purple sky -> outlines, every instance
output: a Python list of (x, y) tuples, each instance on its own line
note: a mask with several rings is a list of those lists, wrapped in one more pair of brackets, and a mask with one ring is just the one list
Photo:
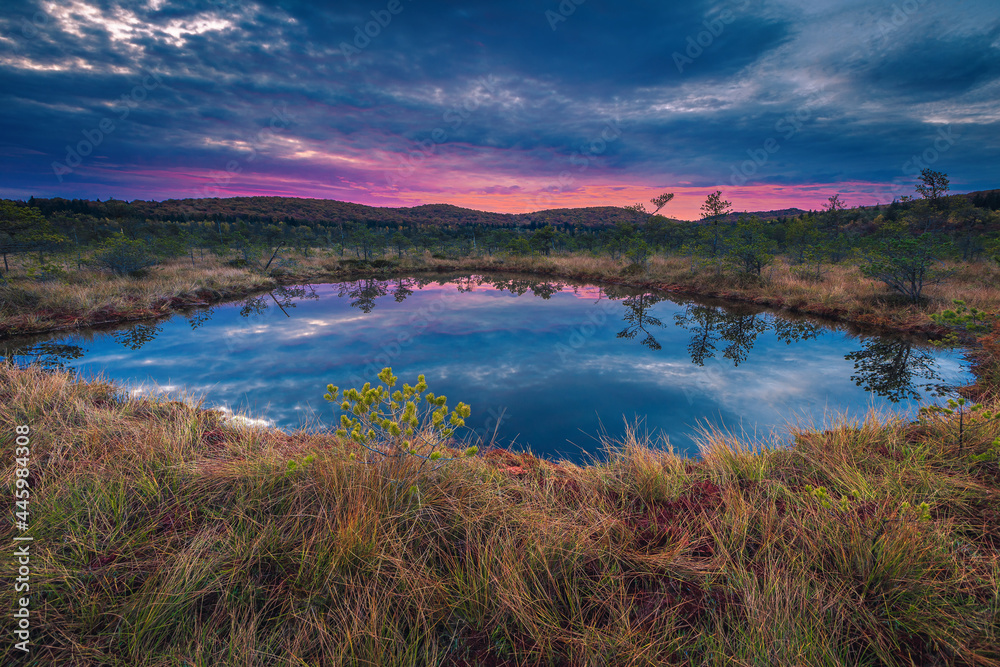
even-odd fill
[(854, 206), (912, 193), (921, 166), (947, 172), (955, 192), (1000, 187), (1000, 5), (992, 0), (879, 2), (843, 0), (741, 0), (675, 3), (588, 0), (479, 2), (262, 0), (258, 2), (62, 0), (55, 2), (13, 2), (0, 18), (0, 197), (46, 196), (141, 199), (270, 194), (330, 198), (381, 206), (449, 203), (486, 210), (518, 212), (557, 207), (630, 204), (669, 190), (678, 194), (663, 213), (691, 220), (708, 192), (721, 188), (736, 210), (819, 207), (834, 192)]

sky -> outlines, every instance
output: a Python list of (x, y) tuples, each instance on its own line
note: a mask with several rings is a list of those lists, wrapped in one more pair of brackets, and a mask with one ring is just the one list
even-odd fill
[(0, 198), (42, 197), (144, 199), (262, 195), (327, 198), (385, 207), (445, 203), (498, 212), (526, 212), (550, 208), (629, 205), (671, 191), (677, 196), (662, 212), (678, 219), (696, 219), (707, 194), (720, 189), (736, 211), (821, 207), (833, 193), (852, 205), (872, 204), (911, 194), (922, 167), (946, 172), (955, 193), (1000, 187), (1000, 4), (994, 0), (864, 0), (736, 0), (710, 1), (510, 0), (472, 3), (422, 0), (134, 0), (4, 1), (0, 22)]

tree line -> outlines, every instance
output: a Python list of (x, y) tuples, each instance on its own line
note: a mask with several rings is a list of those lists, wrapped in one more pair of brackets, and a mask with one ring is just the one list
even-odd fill
[[(948, 196), (948, 175), (925, 169), (915, 187), (919, 197), (904, 197), (882, 206), (848, 207), (838, 194), (831, 195), (821, 210), (769, 219), (754, 215), (734, 215), (732, 203), (718, 190), (706, 196), (700, 221), (676, 221), (661, 214), (674, 197), (669, 192), (651, 200), (651, 211), (643, 204), (585, 211), (610, 211), (603, 226), (570, 223), (571, 216), (526, 220), (500, 214), (484, 214), (489, 219), (460, 215), (448, 220), (418, 217), (392, 221), (342, 215), (332, 219), (276, 218), (272, 215), (235, 216), (207, 210), (230, 200), (197, 200), (212, 204), (199, 214), (165, 219), (149, 217), (148, 202), (58, 200), (0, 201), (0, 246), (4, 275), (9, 272), (8, 256), (32, 252), (29, 274), (40, 279), (57, 278), (64, 263), (93, 264), (119, 274), (139, 274), (165, 259), (187, 257), (193, 263), (209, 254), (221, 257), (235, 265), (263, 271), (288, 265), (294, 252), (305, 258), (318, 251), (367, 263), (429, 253), (438, 258), (458, 258), (472, 255), (549, 256), (555, 253), (587, 253), (620, 262), (626, 272), (643, 272), (654, 255), (688, 255), (701, 270), (735, 275), (757, 281), (781, 254), (803, 278), (821, 280), (829, 265), (849, 260), (859, 262), (864, 273), (917, 302), (925, 286), (945, 277), (940, 260), (974, 261), (985, 258), (1000, 261), (1000, 213), (990, 192), (978, 197)], [(321, 200), (291, 200), (302, 214), (302, 202), (315, 213)], [(455, 206), (414, 207), (452, 213), (468, 211)], [(61, 253), (63, 264), (52, 261), (52, 253)], [(372, 208), (349, 204), (343, 211)], [(279, 198), (240, 198), (249, 201)]]

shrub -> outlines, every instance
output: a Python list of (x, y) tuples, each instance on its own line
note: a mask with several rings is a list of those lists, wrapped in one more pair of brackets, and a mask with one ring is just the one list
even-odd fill
[(632, 265), (641, 269), (645, 269), (648, 265), (649, 259), (652, 254), (652, 250), (648, 244), (643, 240), (639, 238), (635, 238), (630, 241), (626, 254)]
[[(450, 412), (445, 397), (428, 392), (424, 376), (420, 375), (415, 386), (403, 384), (402, 389), (393, 390), (399, 379), (392, 374), (391, 368), (386, 367), (377, 376), (382, 383), (373, 387), (368, 382), (360, 389), (347, 389), (340, 398), (339, 386), (327, 385), (326, 400), (339, 405), (343, 413), (340, 419), (341, 428), (337, 433), (375, 454), (388, 457), (414, 456), (424, 461), (447, 462), (454, 459), (444, 457), (438, 448), (454, 434), (455, 429), (463, 427), (472, 410), (461, 402)], [(478, 450), (477, 446), (464, 450), (463, 455), (474, 455)]]
[(760, 276), (762, 269), (772, 263), (774, 258), (773, 254), (776, 244), (766, 233), (765, 223), (755, 216), (748, 219), (740, 219), (730, 235), (728, 241), (728, 251), (726, 257), (730, 264), (736, 268), (741, 274), (756, 276)]
[(510, 242), (508, 248), (509, 254), (515, 256), (528, 256), (532, 254), (532, 249), (528, 239), (521, 237), (517, 237)]
[(27, 275), (30, 279), (42, 282), (47, 282), (65, 279), (67, 274), (63, 266), (48, 261), (36, 262), (26, 271)]
[[(266, 273), (276, 259), (281, 249), (285, 244), (283, 240), (273, 250), (271, 245), (259, 240), (252, 240), (238, 233), (234, 240), (234, 246), (238, 256), (230, 262), (230, 265), (260, 273)], [(282, 264), (279, 259), (278, 265)]]
[(144, 274), (148, 268), (155, 266), (158, 262), (156, 258), (147, 248), (147, 244), (141, 241), (128, 239), (123, 233), (118, 233), (105, 241), (100, 248), (94, 258), (98, 265), (110, 270), (117, 275), (139, 276)]
[(869, 239), (865, 260), (861, 267), (862, 273), (868, 277), (877, 279), (915, 303), (919, 302), (924, 285), (939, 283), (950, 274), (937, 267), (940, 258), (944, 252), (944, 243), (936, 236), (926, 233), (916, 236), (912, 235), (903, 224), (886, 225), (881, 235)]
[(992, 323), (998, 320), (997, 314), (981, 310), (975, 307), (967, 308), (965, 302), (955, 298), (952, 303), (956, 307), (940, 313), (930, 314), (934, 322), (951, 330), (942, 340), (930, 342), (937, 346), (953, 346), (961, 344), (960, 334), (980, 334), (988, 332)]

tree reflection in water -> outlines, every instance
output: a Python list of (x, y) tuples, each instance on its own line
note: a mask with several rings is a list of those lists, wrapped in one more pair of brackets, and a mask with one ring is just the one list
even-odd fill
[(136, 324), (127, 329), (116, 331), (112, 333), (112, 337), (120, 344), (124, 347), (136, 351), (140, 349), (146, 344), (154, 339), (162, 331), (162, 327), (157, 324), (152, 325), (146, 324)]
[(215, 310), (214, 308), (209, 308), (207, 309), (199, 310), (186, 316), (192, 330), (196, 330), (211, 320), (211, 318)]
[(74, 370), (66, 364), (82, 357), (86, 351), (81, 345), (51, 341), (23, 341), (7, 340), (0, 342), (0, 357), (4, 362), (19, 366), (37, 365), (46, 370)]
[(403, 302), (416, 291), (432, 284), (451, 285), (460, 293), (469, 292), (482, 285), (490, 285), (497, 289), (519, 296), (531, 292), (534, 296), (547, 299), (566, 288), (564, 283), (521, 278), (478, 276), (463, 276), (437, 279), (421, 278), (404, 278), (392, 280), (382, 280), (375, 278), (367, 278), (338, 284), (338, 296), (352, 299), (350, 306), (358, 309), (367, 314), (372, 312), (377, 306), (376, 300), (380, 297), (392, 294), (396, 303)]
[[(920, 398), (917, 386), (940, 393), (944, 388), (931, 382), (940, 379), (935, 368), (934, 359), (928, 351), (915, 348), (910, 341), (886, 338), (868, 338), (862, 340), (862, 349), (846, 355), (846, 359), (854, 361), (855, 373), (851, 378), (857, 385), (886, 398), (893, 402)], [(915, 384), (917, 379), (928, 381), (922, 385)]]
[(276, 305), (283, 310), (296, 307), (295, 300), (315, 300), (320, 298), (314, 285), (293, 285), (279, 287), (269, 292), (268, 294)]
[(775, 333), (778, 338), (789, 345), (795, 342), (799, 342), (814, 339), (818, 337), (823, 333), (824, 329), (822, 325), (815, 323), (803, 321), (792, 321), (779, 318), (774, 318), (773, 324)]
[(722, 339), (729, 343), (724, 349), (723, 357), (732, 360), (735, 367), (746, 360), (756, 341), (758, 335), (770, 329), (770, 319), (761, 314), (750, 314), (730, 313), (722, 318), (723, 324), (721, 331)]
[[(688, 305), (684, 313), (675, 316), (675, 323), (693, 333), (688, 346), (688, 351), (693, 363), (703, 367), (706, 359), (714, 358), (717, 344), (726, 343), (722, 357), (732, 360), (735, 367), (746, 360), (758, 335), (772, 329), (776, 336), (787, 344), (814, 339), (823, 334), (823, 327), (818, 323), (789, 321), (772, 315), (748, 314), (705, 305)], [(935, 361), (930, 351), (915, 347), (911, 341), (886, 337), (862, 337), (861, 341), (862, 349), (848, 354), (844, 358), (854, 362), (855, 372), (851, 379), (859, 386), (893, 402), (921, 398), (919, 387), (939, 395), (950, 389), (933, 381), (940, 379), (935, 366)]]
[(627, 327), (617, 334), (617, 338), (632, 340), (641, 332), (646, 336), (641, 340), (641, 344), (654, 351), (662, 349), (660, 344), (646, 327), (664, 327), (663, 322), (647, 312), (652, 306), (665, 298), (651, 294), (640, 294), (628, 297), (623, 301), (626, 311), (624, 317)]
[(262, 315), (267, 311), (268, 305), (265, 296), (256, 296), (254, 297), (249, 297), (240, 303), (240, 309), (239, 313), (241, 317), (248, 318)]
[[(389, 281), (373, 279), (364, 279), (342, 284), (338, 292), (338, 297), (346, 297), (352, 299), (349, 306), (357, 308), (367, 314), (374, 311), (376, 299), (389, 293)], [(402, 300), (406, 299), (405, 295)]]
[(770, 318), (760, 313), (748, 314), (705, 305), (688, 305), (683, 314), (675, 314), (675, 322), (681, 327), (693, 332), (688, 348), (689, 355), (695, 365), (704, 366), (705, 360), (714, 358), (717, 343), (727, 343), (723, 350), (723, 357), (732, 360), (735, 367), (746, 360), (759, 334), (771, 329), (776, 318)]
[(507, 278), (485, 277), (477, 277), (477, 284), (488, 284), (501, 291), (506, 291), (519, 296), (529, 292), (538, 297), (547, 300), (564, 289), (565, 285), (558, 282), (540, 281), (528, 278)]
[[(710, 305), (687, 303), (683, 313), (674, 315), (675, 325), (692, 332), (686, 348), (693, 364), (703, 366), (721, 350), (721, 356), (738, 366), (747, 360), (759, 336), (769, 330), (788, 345), (822, 336), (825, 327), (814, 322), (794, 321), (746, 308), (729, 309)], [(851, 379), (860, 387), (895, 402), (908, 399), (920, 399), (920, 388), (941, 394), (949, 389), (933, 382), (940, 379), (931, 352), (903, 339), (884, 337), (861, 337), (861, 349), (844, 357), (854, 363), (855, 372)], [(403, 302), (416, 291), (430, 284), (453, 285), (465, 293), (485, 284), (518, 296), (530, 293), (545, 300), (564, 290), (566, 284), (523, 277), (464, 276), (460, 277), (379, 279), (369, 278), (338, 284), (338, 297), (350, 299), (350, 306), (367, 314), (373, 312), (378, 298), (391, 294), (397, 304)], [(625, 328), (616, 334), (618, 339), (635, 340), (652, 351), (663, 350), (654, 333), (666, 324), (652, 312), (653, 307), (666, 300), (677, 302), (673, 296), (612, 287), (598, 297), (622, 302)], [(49, 341), (39, 342), (37, 338), (28, 342), (0, 344), (0, 357), (9, 362), (20, 364), (35, 363), (47, 368), (67, 368), (67, 362), (81, 358), (86, 351), (79, 345)], [(246, 319), (263, 316), (276, 306), (287, 318), (299, 299), (318, 299), (315, 287), (308, 285), (279, 287), (268, 293), (247, 298), (240, 302), (239, 314)], [(160, 324), (137, 324), (111, 334), (118, 343), (131, 350), (139, 350), (161, 332)], [(197, 329), (210, 320), (215, 308), (197, 311), (187, 316), (192, 329)]]
[(396, 281), (396, 288), (393, 292), (394, 298), (397, 303), (400, 303), (406, 300), (409, 296), (413, 294), (413, 283), (408, 279), (400, 279)]

